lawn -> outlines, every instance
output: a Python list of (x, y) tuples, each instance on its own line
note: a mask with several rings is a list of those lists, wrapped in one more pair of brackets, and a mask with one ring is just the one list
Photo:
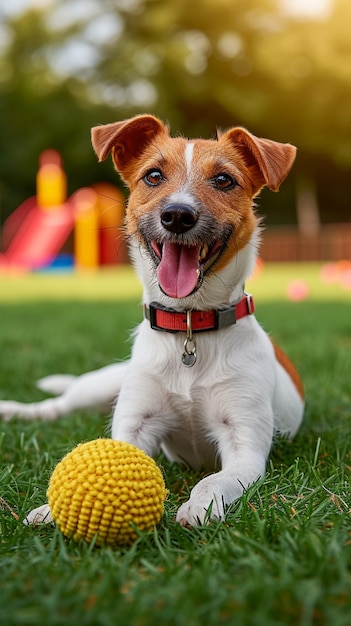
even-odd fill
[[(0, 624), (32, 625), (129, 626), (148, 626), (156, 623), (169, 626), (216, 626), (220, 624), (259, 626), (299, 625), (351, 626), (351, 408), (350, 385), (351, 359), (351, 290), (337, 282), (323, 282), (320, 278), (321, 266), (269, 266), (248, 285), (256, 298), (257, 317), (295, 361), (303, 377), (308, 400), (303, 426), (293, 442), (279, 440), (273, 449), (264, 479), (250, 487), (242, 499), (230, 508), (225, 521), (190, 530), (174, 523), (175, 511), (199, 476), (194, 472), (169, 464), (161, 455), (158, 459), (170, 492), (164, 517), (153, 533), (140, 537), (131, 548), (113, 550), (108, 548), (96, 549), (64, 539), (56, 528), (29, 528), (20, 523), (28, 510), (43, 503), (49, 476), (57, 461), (79, 442), (106, 435), (109, 418), (95, 413), (71, 415), (53, 423), (23, 422), (0, 423), (0, 595), (1, 599)], [(44, 274), (24, 276), (0, 277), (0, 397), (27, 401), (38, 400), (44, 395), (33, 386), (33, 380), (56, 371), (77, 373), (95, 368), (127, 355), (130, 349), (129, 331), (141, 319), (140, 288), (128, 268), (118, 271), (76, 276)], [(286, 293), (294, 280), (304, 281), (309, 296), (301, 301), (291, 301)]]

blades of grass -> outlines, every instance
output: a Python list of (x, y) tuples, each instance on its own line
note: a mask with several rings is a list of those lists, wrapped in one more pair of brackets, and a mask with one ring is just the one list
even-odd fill
[(319, 437), (318, 436), (317, 441), (314, 456), (312, 467), (315, 468), (317, 467), (321, 443), (321, 438)]

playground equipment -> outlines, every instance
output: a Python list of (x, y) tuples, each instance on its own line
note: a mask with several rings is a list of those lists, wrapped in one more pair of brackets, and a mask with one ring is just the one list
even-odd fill
[(0, 271), (16, 270), (23, 271), (43, 269), (52, 267), (73, 231), (73, 264), (78, 269), (94, 269), (101, 265), (109, 265), (126, 261), (126, 253), (121, 236), (121, 227), (124, 205), (123, 194), (111, 184), (100, 183), (90, 188), (79, 189), (67, 200), (67, 183), (60, 156), (55, 150), (46, 150), (40, 157), (36, 183), (36, 196), (28, 199), (10, 215), (3, 227), (3, 248), (5, 252), (0, 255)]
[(96, 193), (93, 189), (86, 188), (80, 190), (75, 193), (73, 198), (75, 218), (74, 243), (74, 251), (75, 265), (79, 268), (88, 268), (93, 269), (97, 267), (99, 262), (99, 243), (97, 235), (99, 226), (98, 197)]

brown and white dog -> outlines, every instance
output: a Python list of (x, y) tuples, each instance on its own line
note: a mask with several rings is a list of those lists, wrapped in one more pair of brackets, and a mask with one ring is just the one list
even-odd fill
[[(275, 431), (292, 437), (299, 428), (304, 406), (302, 386), (298, 374), (283, 352), (276, 347), (254, 318), (253, 299), (244, 292), (245, 281), (254, 269), (260, 236), (259, 222), (252, 202), (264, 185), (276, 192), (289, 171), (296, 155), (293, 146), (255, 137), (243, 128), (233, 128), (211, 140), (170, 137), (168, 127), (152, 115), (142, 115), (128, 120), (92, 128), (92, 143), (101, 162), (111, 153), (115, 167), (131, 191), (125, 221), (134, 265), (143, 285), (145, 318), (136, 331), (131, 360), (77, 377), (48, 377), (40, 386), (61, 396), (31, 405), (0, 401), (0, 414), (8, 419), (13, 417), (53, 419), (71, 411), (116, 402), (112, 424), (112, 438), (134, 443), (152, 457), (162, 449), (169, 459), (212, 472), (195, 485), (188, 500), (178, 509), (177, 520), (182, 524), (199, 525), (209, 518), (223, 518), (226, 506), (242, 495), (248, 485), (263, 475)], [(47, 505), (29, 514), (28, 521), (51, 520)]]

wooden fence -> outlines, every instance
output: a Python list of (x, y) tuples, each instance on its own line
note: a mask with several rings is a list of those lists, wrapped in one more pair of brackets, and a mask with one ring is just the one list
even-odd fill
[(351, 223), (344, 224), (333, 224), (321, 226), (317, 233), (303, 234), (295, 227), (267, 227), (263, 233), (260, 255), (263, 260), (268, 262), (321, 261), (334, 261), (342, 259), (351, 260)]

